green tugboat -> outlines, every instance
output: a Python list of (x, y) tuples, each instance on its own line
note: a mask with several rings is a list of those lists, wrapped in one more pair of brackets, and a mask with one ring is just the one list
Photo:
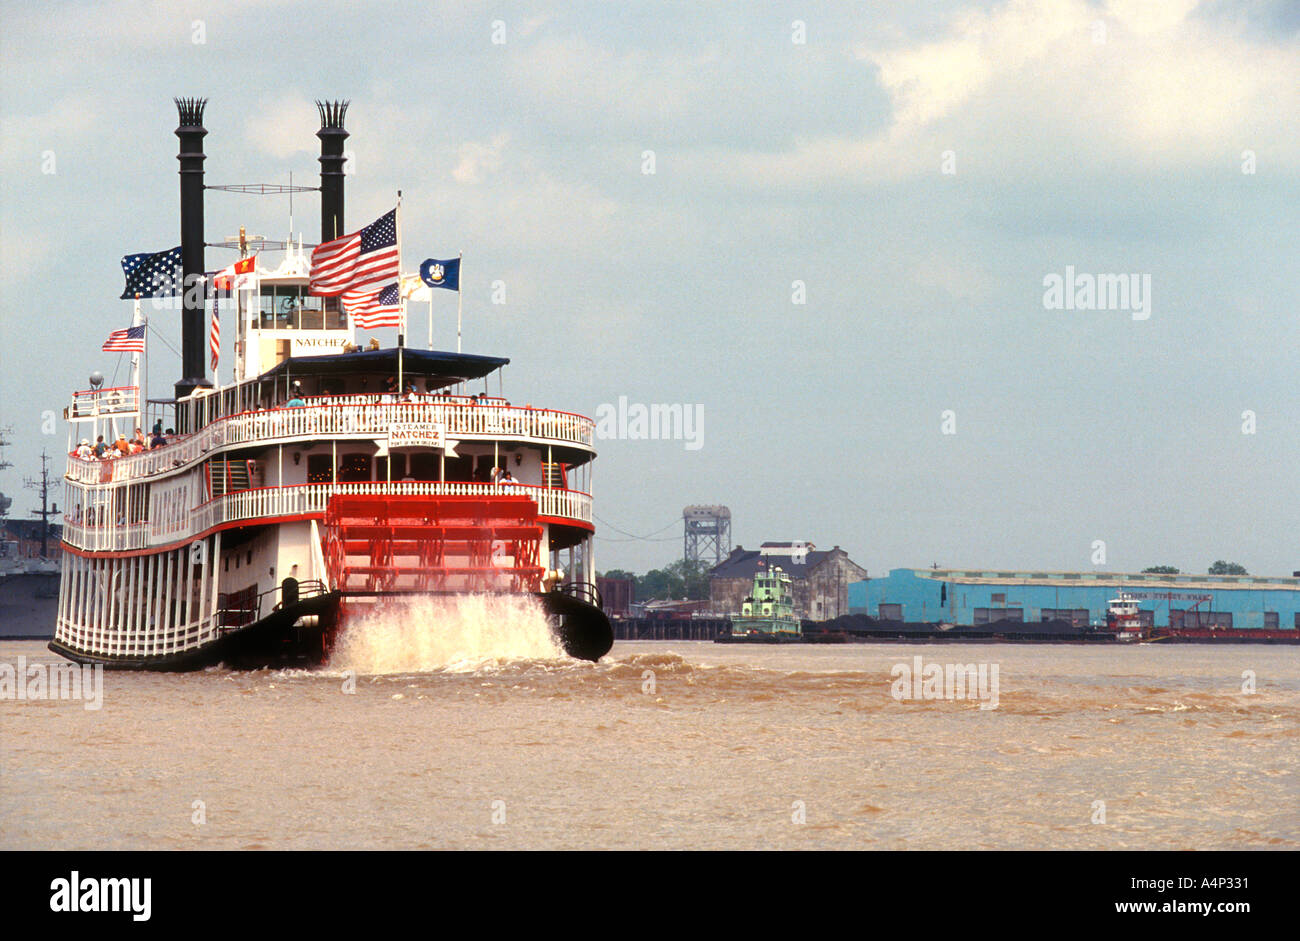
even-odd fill
[(751, 595), (744, 600), (741, 613), (732, 617), (730, 634), (717, 637), (716, 641), (722, 643), (755, 642), (764, 643), (798, 642), (802, 640), (801, 621), (794, 614), (792, 579), (779, 566), (756, 574)]

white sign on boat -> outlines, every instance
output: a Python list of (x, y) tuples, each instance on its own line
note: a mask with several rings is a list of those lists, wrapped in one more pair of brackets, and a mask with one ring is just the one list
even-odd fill
[(424, 447), (431, 448), (443, 448), (446, 444), (446, 425), (427, 422), (396, 422), (389, 425), (388, 438), (388, 448)]
[(350, 335), (335, 336), (292, 338), (290, 355), (294, 357), (342, 353), (350, 342)]

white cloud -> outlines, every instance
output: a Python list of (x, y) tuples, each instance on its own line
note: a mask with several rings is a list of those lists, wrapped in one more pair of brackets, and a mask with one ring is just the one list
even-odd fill
[[(851, 52), (865, 67), (862, 82), (875, 75), (893, 103), (891, 120), (883, 133), (805, 135), (785, 149), (698, 148), (680, 161), (695, 175), (725, 187), (863, 185), (938, 174), (942, 152), (955, 150), (959, 176), (990, 174), (1006, 179), (1055, 178), (1082, 168), (1113, 173), (1210, 167), (1236, 168), (1243, 148), (1283, 156), (1300, 147), (1300, 125), (1284, 118), (1300, 111), (1300, 56), (1294, 39), (1275, 45), (1262, 44), (1226, 24), (1192, 16), (1193, 0), (1154, 4), (1115, 0), (1103, 8), (1081, 0), (1010, 0), (990, 10), (970, 10), (955, 15), (939, 38), (859, 42)], [(1097, 22), (1104, 25), (1104, 42), (1095, 42)]]
[[(938, 141), (935, 131), (945, 126), (978, 136), (1009, 159), (1039, 151), (1034, 142), (999, 133), (1028, 123), (1049, 146), (1108, 159), (1120, 154), (1144, 163), (1202, 163), (1219, 160), (1242, 141), (1281, 137), (1295, 142), (1295, 126), (1278, 119), (1300, 107), (1300, 59), (1293, 48), (1262, 46), (1216, 24), (1189, 16), (1196, 4), (1190, 0), (1158, 4), (1113, 0), (1103, 9), (1081, 0), (1013, 0), (991, 11), (966, 13), (954, 19), (946, 37), (908, 47), (879, 50), (860, 45), (856, 54), (875, 65), (896, 109), (888, 138), (895, 143)], [(1099, 21), (1105, 28), (1099, 43), (1093, 28)]]
[(986, 88), (996, 75), (1017, 71), (1040, 61), (1064, 39), (1080, 44), (1087, 40), (1086, 26), (1095, 16), (1089, 18), (1086, 5), (1076, 0), (1015, 0), (992, 12), (968, 12), (955, 17), (949, 36), (936, 41), (884, 51), (874, 51), (867, 47), (859, 47), (858, 54), (878, 65), (882, 85), (889, 91), (895, 105), (894, 136), (900, 136), (944, 117)]
[(41, 112), (23, 115), (6, 115), (0, 119), (0, 153), (4, 154), (7, 166), (11, 160), (26, 162), (27, 168), (35, 172), (44, 149), (55, 148), (57, 157), (58, 146), (80, 140), (85, 134), (104, 122), (103, 103), (96, 95), (63, 96)]
[(465, 141), (460, 148), (460, 161), (452, 171), (453, 178), (459, 183), (471, 185), (480, 183), (487, 174), (500, 170), (502, 158), (501, 153), (508, 140), (508, 135), (502, 133), (494, 136), (490, 142)]
[(318, 151), (320, 145), (315, 135), (320, 126), (318, 111), (313, 101), (296, 91), (262, 105), (245, 123), (245, 135), (251, 146), (278, 159), (284, 159), (300, 153)]
[(9, 220), (2, 220), (0, 224), (0, 277), (7, 283), (13, 283), (36, 272), (43, 272), (55, 262), (56, 247), (46, 235), (28, 228), (19, 228)]

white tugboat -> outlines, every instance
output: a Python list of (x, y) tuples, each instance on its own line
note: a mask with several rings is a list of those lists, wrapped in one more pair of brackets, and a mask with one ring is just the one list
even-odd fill
[[(571, 412), (513, 405), (487, 384), (510, 360), (500, 357), (403, 348), (360, 348), (348, 297), (313, 295), (310, 253), (289, 241), (277, 267), (243, 257), (227, 308), (236, 317), (234, 382), (218, 389), (206, 378), (207, 313), (203, 295), (183, 298), (183, 377), (159, 413), (151, 413), (138, 385), (77, 391), (65, 413), (70, 426), (59, 608), (52, 650), (73, 660), (136, 669), (189, 669), (219, 662), (242, 666), (324, 662), (336, 638), (355, 614), (429, 595), (495, 593), (537, 596), (568, 653), (598, 660), (612, 645), (612, 631), (594, 588), (592, 497), (593, 421)], [(183, 282), (203, 281), (203, 100), (179, 100)], [(344, 102), (320, 104), (322, 244), (343, 234)], [(100, 435), (125, 453), (109, 460), (93, 452)], [(143, 448), (129, 446), (137, 429), (147, 429)]]
[(1138, 600), (1122, 591), (1119, 597), (1108, 601), (1107, 627), (1114, 633), (1117, 641), (1131, 643), (1145, 640), (1147, 632), (1141, 623)]

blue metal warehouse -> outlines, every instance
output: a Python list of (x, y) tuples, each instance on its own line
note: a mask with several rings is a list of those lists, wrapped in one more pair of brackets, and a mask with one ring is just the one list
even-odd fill
[(976, 625), (1001, 620), (1036, 622), (1057, 618), (1083, 624), (1104, 625), (1108, 602), (1122, 591), (1139, 600), (1144, 624), (1159, 627), (1213, 627), (1300, 629), (1300, 578), (1237, 576), (1129, 574), (1100, 572), (1064, 573), (897, 568), (886, 577), (855, 582), (848, 587), (849, 611), (892, 620)]

